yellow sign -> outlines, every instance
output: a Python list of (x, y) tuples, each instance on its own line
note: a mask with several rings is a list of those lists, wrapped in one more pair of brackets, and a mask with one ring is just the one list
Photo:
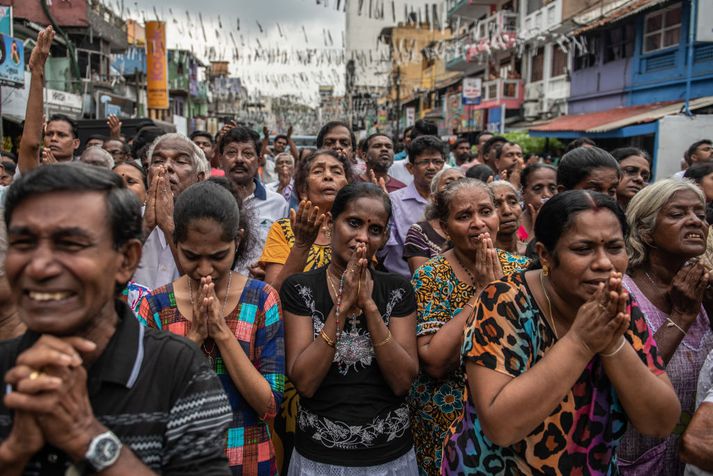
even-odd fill
[(149, 109), (161, 109), (165, 110), (169, 108), (168, 83), (167, 57), (166, 40), (166, 22), (150, 21), (145, 24), (147, 69), (147, 101)]

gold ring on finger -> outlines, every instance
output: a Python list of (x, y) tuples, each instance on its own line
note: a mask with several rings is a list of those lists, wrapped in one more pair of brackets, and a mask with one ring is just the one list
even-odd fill
[(33, 371), (29, 376), (30, 381), (31, 380), (35, 380), (39, 378), (39, 377), (43, 375), (42, 372), (37, 371)]

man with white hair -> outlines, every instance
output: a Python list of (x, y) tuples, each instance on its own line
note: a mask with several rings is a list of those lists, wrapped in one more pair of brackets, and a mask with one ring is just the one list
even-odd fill
[(113, 156), (99, 145), (95, 145), (86, 148), (79, 158), (79, 161), (90, 165), (106, 168), (111, 171), (114, 166), (114, 161)]
[(171, 282), (180, 276), (174, 257), (175, 247), (173, 240), (174, 225), (173, 220), (173, 210), (174, 202), (183, 191), (191, 185), (205, 179), (209, 174), (210, 167), (202, 150), (187, 137), (177, 132), (158, 136), (151, 146), (147, 155), (149, 164), (148, 171), (149, 187), (144, 214), (144, 234), (147, 238), (144, 244), (141, 262), (134, 276), (134, 281), (152, 289)]

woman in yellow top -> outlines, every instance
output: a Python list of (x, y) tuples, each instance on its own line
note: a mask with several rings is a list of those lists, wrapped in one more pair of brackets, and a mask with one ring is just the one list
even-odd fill
[[(301, 201), (297, 212), (291, 210), (290, 217), (274, 222), (268, 234), (262, 256), (260, 260), (265, 270), (265, 282), (279, 290), (284, 280), (291, 275), (312, 270), (328, 265), (331, 260), (331, 236), (323, 225), (339, 190), (352, 181), (352, 171), (347, 159), (330, 150), (320, 150), (308, 156), (298, 164), (294, 179), (295, 189)], [(276, 454), (278, 467), (284, 475), (288, 467), (294, 443), (298, 397), (296, 390), (292, 383), (286, 379), (281, 409), (274, 420), (273, 443)]]

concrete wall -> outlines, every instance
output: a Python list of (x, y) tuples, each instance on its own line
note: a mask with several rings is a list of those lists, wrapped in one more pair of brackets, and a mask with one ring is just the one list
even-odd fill
[(713, 115), (698, 115), (691, 118), (684, 115), (668, 116), (661, 119), (658, 126), (656, 160), (654, 167), (654, 175), (656, 179), (660, 179), (669, 177), (680, 170), (680, 162), (686, 149), (693, 143), (702, 139), (709, 139), (713, 137)]
[[(68, 26), (85, 27), (89, 25), (87, 0), (74, 0), (70, 1), (55, 1), (51, 2), (50, 11), (59, 25), (64, 26)], [(20, 19), (25, 19), (43, 25), (47, 25), (50, 23), (41, 6), (39, 0), (0, 0), (0, 5), (13, 6), (13, 17)]]

